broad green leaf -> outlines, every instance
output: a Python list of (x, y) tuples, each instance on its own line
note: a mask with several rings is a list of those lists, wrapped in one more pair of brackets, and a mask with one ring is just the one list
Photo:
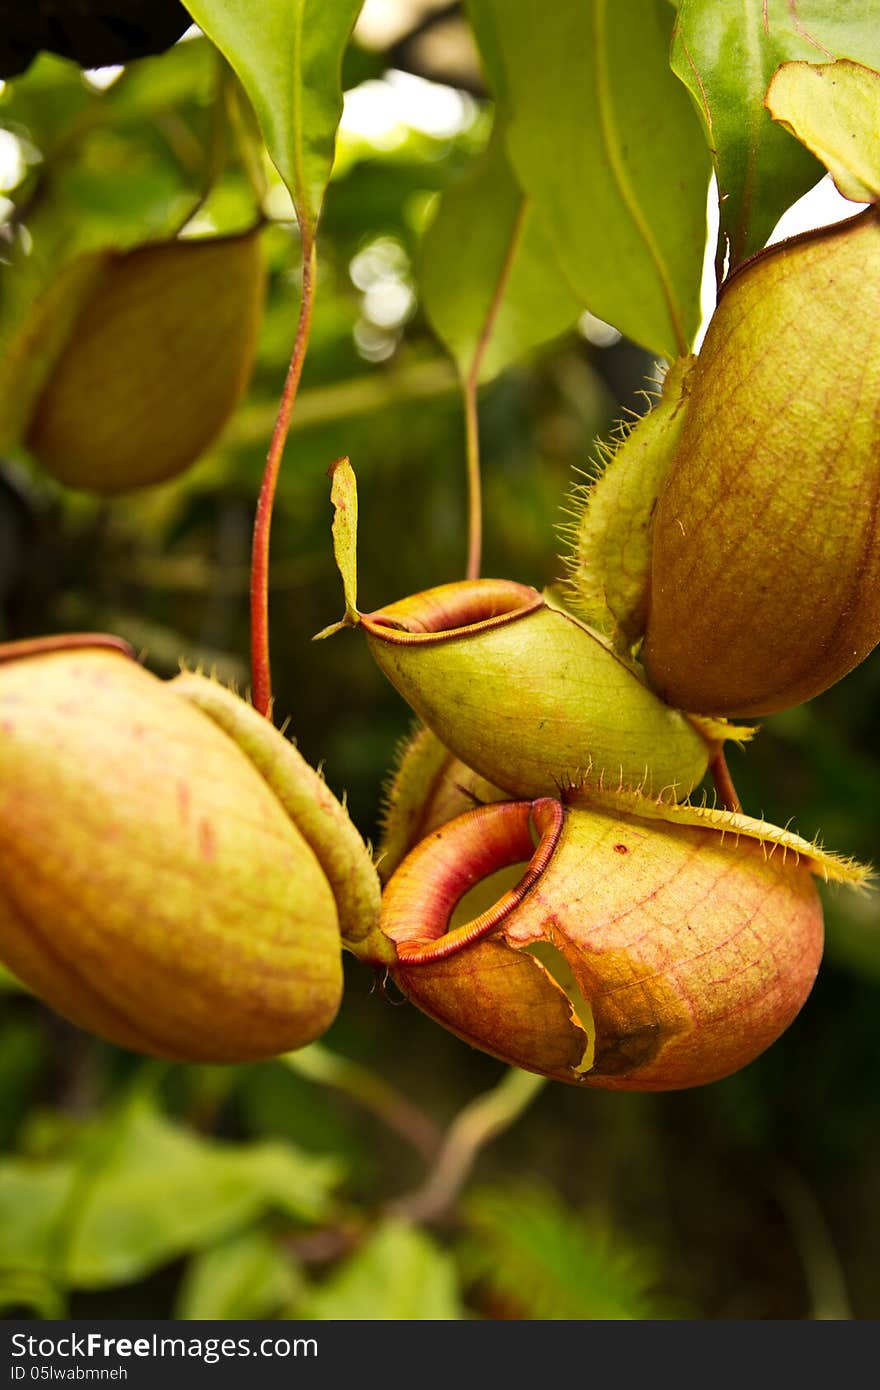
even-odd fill
[(87, 1133), (82, 1150), (73, 1157), (49, 1163), (9, 1160), (0, 1166), (0, 1269), (28, 1270), (62, 1277), (74, 1286), (98, 1288), (130, 1281), (183, 1254), (217, 1242), (270, 1209), (296, 1220), (310, 1222), (326, 1217), (330, 1189), (340, 1176), (333, 1162), (301, 1154), (291, 1146), (272, 1143), (231, 1145), (203, 1139), (155, 1112), (147, 1101), (140, 1100)]
[(731, 268), (764, 245), (782, 213), (820, 178), (823, 171), (813, 156), (773, 121), (763, 102), (774, 71), (784, 62), (798, 60), (813, 62), (845, 58), (880, 68), (880, 29), (876, 8), (857, 0), (747, 0), (682, 0), (673, 38), (672, 65), (700, 110), (715, 163), (720, 199), (719, 267), (723, 262), (728, 241)]
[(336, 132), (342, 109), (340, 65), (363, 0), (245, 0), (187, 0), (186, 9), (236, 71), (256, 110), (270, 154), (293, 199), (303, 235), (312, 240), (333, 163)]
[(420, 270), (422, 300), (431, 324), (453, 357), (463, 380), (477, 363), (481, 380), (490, 379), (514, 360), (570, 327), (578, 319), (582, 307), (559, 270), (551, 240), (539, 214), (519, 186), (508, 163), (502, 135), (496, 132), (484, 156), (444, 196), (423, 243)]
[[(625, 5), (602, 0), (560, 0), (537, 11), (532, 0), (471, 0), (477, 36), (491, 35), (487, 68), (502, 61), (504, 101), (509, 106), (508, 151), (518, 181), (534, 201), (570, 285), (587, 308), (654, 352), (671, 358), (687, 352), (700, 320), (699, 294), (705, 238), (709, 160), (695, 115), (670, 73), (667, 56), (673, 16), (665, 0), (631, 0)], [(495, 29), (480, 12), (487, 7), (495, 14)]]
[(47, 160), (66, 156), (76, 140), (104, 124), (111, 124), (115, 132), (133, 130), (143, 122), (152, 124), (174, 109), (185, 112), (189, 106), (203, 109), (210, 102), (216, 77), (217, 54), (207, 39), (175, 44), (160, 55), (126, 65), (123, 81), (116, 81), (108, 90), (96, 90), (83, 81), (78, 65), (43, 51), (26, 71), (8, 84), (2, 95), (4, 124), (9, 123), (12, 129), (24, 128)]
[(7, 1158), (0, 1165), (0, 1271), (51, 1276), (57, 1263), (55, 1236), (70, 1198), (75, 1170), (70, 1162), (36, 1162)]
[(70, 1246), (68, 1271), (73, 1284), (94, 1287), (132, 1280), (169, 1259), (218, 1240), (271, 1207), (297, 1219), (311, 1221), (326, 1215), (328, 1189), (337, 1176), (333, 1164), (298, 1153), (293, 1147), (271, 1143), (235, 1147), (202, 1139), (144, 1106), (134, 1108), (84, 1200)]
[(215, 47), (206, 39), (195, 39), (176, 44), (152, 61), (132, 63), (125, 68), (124, 81), (116, 82), (101, 98), (109, 107), (108, 117), (115, 125), (156, 121), (169, 111), (185, 109), (189, 103), (196, 102), (204, 108), (209, 106), (215, 94), (218, 78), (218, 57)]
[(175, 1317), (182, 1320), (260, 1319), (274, 1316), (291, 1305), (299, 1289), (300, 1281), (289, 1258), (283, 1252), (278, 1242), (263, 1230), (248, 1230), (195, 1256), (189, 1264), (178, 1295)]
[(310, 1292), (297, 1308), (297, 1317), (320, 1320), (402, 1321), (407, 1320), (458, 1320), (463, 1316), (452, 1259), (424, 1233), (403, 1222), (387, 1221), (324, 1283)]
[(503, 11), (496, 5), (483, 0), (465, 0), (464, 7), (476, 40), (481, 64), (488, 87), (498, 107), (506, 111), (509, 105), (509, 95), (507, 87), (501, 33), (504, 21)]
[(14, 131), (25, 131), (44, 155), (52, 155), (55, 147), (71, 129), (100, 119), (102, 97), (82, 80), (80, 71), (74, 64), (55, 55), (42, 51), (27, 69), (5, 85), (2, 94), (2, 111), (3, 125)]
[(611, 1232), (605, 1219), (585, 1217), (565, 1206), (553, 1192), (536, 1187), (477, 1190), (465, 1203), (466, 1234), (460, 1253), (467, 1282), (474, 1282), (477, 1301), (483, 1296), (508, 1308), (510, 1317), (537, 1320), (645, 1320), (669, 1315), (652, 1291), (657, 1277), (654, 1258)]
[(778, 69), (769, 87), (765, 103), (772, 117), (811, 150), (828, 169), (843, 196), (857, 202), (872, 202), (880, 196), (880, 73), (848, 60), (840, 60), (831, 64), (787, 63)]

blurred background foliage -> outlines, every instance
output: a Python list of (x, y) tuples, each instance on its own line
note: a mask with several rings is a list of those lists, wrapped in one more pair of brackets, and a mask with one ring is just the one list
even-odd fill
[[(879, 1316), (880, 956), (877, 897), (827, 893), (828, 956), (803, 1015), (766, 1055), (729, 1080), (688, 1093), (625, 1096), (549, 1085), (440, 1203), (407, 1202), (455, 1135), (458, 1112), (503, 1080), (505, 1071), (380, 990), (362, 966), (348, 961), (344, 1008), (326, 1040), (296, 1057), (243, 1067), (162, 1066), (114, 1049), (76, 1031), (7, 982), (0, 1003), (0, 1302), (7, 1315), (211, 1318), (873, 1318)], [(171, 236), (243, 230), (264, 206), (268, 294), (256, 366), (246, 397), (211, 450), (178, 480), (107, 502), (59, 486), (16, 449), (0, 464), (0, 638), (99, 628), (125, 636), (160, 676), (200, 662), (243, 690), (248, 683), (248, 564), (254, 504), (296, 322), (300, 257), (290, 198), (264, 155), (246, 97), (207, 41), (193, 33), (164, 54), (92, 73), (45, 53), (0, 92), (3, 278), (0, 327), (7, 336), (54, 269), (85, 249)], [(493, 113), (458, 6), (369, 5), (345, 58), (346, 110), (320, 232), (316, 319), (274, 515), (271, 619), (276, 710), (375, 843), (384, 783), (411, 718), (352, 632), (312, 646), (311, 635), (340, 615), (342, 600), (329, 542), (328, 464), (350, 454), (361, 485), (360, 595), (367, 608), (463, 574), (466, 548), (462, 410), (454, 370), (431, 331), (418, 292), (420, 245), (441, 193), (473, 167), (488, 143)], [(541, 586), (559, 577), (557, 527), (569, 488), (623, 412), (645, 408), (641, 391), (657, 368), (650, 353), (589, 316), (485, 385), (480, 398), (486, 525), (484, 571)], [(811, 705), (766, 719), (761, 739), (733, 757), (732, 770), (746, 808), (868, 861), (878, 857), (880, 659), (876, 655)]]

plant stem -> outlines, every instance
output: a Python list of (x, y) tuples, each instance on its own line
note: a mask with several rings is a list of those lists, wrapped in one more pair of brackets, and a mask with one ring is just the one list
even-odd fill
[(433, 1160), (441, 1147), (441, 1133), (428, 1117), (390, 1084), (364, 1066), (337, 1054), (317, 1042), (303, 1049), (282, 1055), (278, 1060), (297, 1074), (313, 1082), (329, 1086), (352, 1099), (371, 1112), (408, 1143), (427, 1161)]
[(390, 1203), (388, 1210), (391, 1215), (416, 1222), (436, 1221), (445, 1215), (453, 1205), (466, 1181), (481, 1150), (513, 1124), (528, 1107), (546, 1084), (546, 1078), (511, 1067), (497, 1085), (468, 1103), (453, 1120), (433, 1167), (422, 1186)]
[(720, 806), (725, 810), (737, 813), (742, 812), (742, 805), (737, 793), (728, 768), (724, 752), (720, 744), (718, 750), (710, 762), (709, 767)]
[(302, 276), (302, 295), (295, 342), (270, 443), (262, 484), (257, 504), (253, 537), (250, 596), (251, 620), (251, 669), (253, 705), (259, 714), (270, 717), (272, 698), (268, 619), (269, 559), (271, 519), (280, 466), (309, 340), (314, 302), (316, 259), (313, 233), (303, 228), (302, 233), (303, 271)]
[(466, 447), (466, 461), (468, 496), (468, 553), (466, 575), (467, 580), (477, 579), (480, 575), (482, 551), (482, 498), (476, 377), (471, 373), (463, 386)]
[(482, 499), (477, 395), (481, 367), (507, 287), (514, 262), (523, 234), (529, 201), (523, 196), (512, 228), (510, 238), (468, 371), (462, 383), (465, 422), (466, 462), (468, 486), (468, 556), (466, 574), (468, 580), (478, 579), (480, 573), (482, 553)]

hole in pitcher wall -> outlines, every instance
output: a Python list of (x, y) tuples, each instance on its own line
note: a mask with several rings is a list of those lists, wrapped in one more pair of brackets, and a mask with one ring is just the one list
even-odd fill
[(447, 930), (451, 931), (471, 921), (492, 907), (504, 893), (514, 888), (523, 876), (527, 867), (527, 860), (497, 869), (472, 885), (454, 907)]

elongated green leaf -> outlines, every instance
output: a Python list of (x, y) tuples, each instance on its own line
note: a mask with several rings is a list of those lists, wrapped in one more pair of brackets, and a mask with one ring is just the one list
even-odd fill
[(304, 235), (313, 236), (332, 166), (336, 132), (342, 108), (340, 77), (342, 58), (363, 0), (218, 0), (187, 0), (186, 6), (195, 21), (222, 52), (240, 78), (256, 110), (270, 154), (292, 196)]
[(785, 61), (823, 62), (843, 57), (880, 68), (880, 26), (875, 8), (858, 0), (733, 0), (682, 0), (673, 38), (672, 67), (691, 93), (702, 117), (714, 158), (721, 202), (719, 265), (728, 241), (731, 268), (764, 245), (780, 215), (821, 177), (822, 169), (813, 156), (773, 121), (763, 102), (774, 71)]
[(479, 56), (485, 79), (498, 107), (506, 112), (509, 106), (509, 94), (507, 88), (501, 34), (503, 23), (503, 13), (498, 6), (482, 0), (464, 0), (465, 9), (478, 46)]
[(455, 1271), (451, 1258), (439, 1249), (427, 1235), (404, 1223), (388, 1221), (377, 1229), (368, 1241), (325, 1282), (306, 1296), (297, 1310), (297, 1317), (320, 1320), (457, 1320), (463, 1316), (456, 1285)]
[(548, 232), (534, 206), (520, 188), (509, 165), (502, 135), (495, 134), (483, 158), (444, 195), (437, 214), (424, 240), (420, 269), (421, 295), (431, 324), (454, 358), (462, 379), (467, 377), (480, 354), (479, 379), (490, 379), (514, 360), (573, 325), (583, 308), (561, 273)]
[(829, 64), (787, 63), (777, 70), (768, 90), (766, 105), (774, 120), (784, 126), (815, 154), (830, 171), (839, 190), (844, 196), (857, 202), (876, 201), (880, 195), (880, 73), (846, 59)]
[(672, 357), (686, 352), (700, 320), (699, 293), (705, 237), (709, 159), (695, 115), (671, 75), (667, 58), (673, 14), (665, 0), (629, 0), (626, 5), (603, 0), (557, 0), (537, 11), (532, 0), (470, 0), (476, 34), (490, 48), (485, 60), (490, 70), (502, 63), (504, 99), (511, 109), (507, 148), (518, 180), (536, 204), (566, 277), (588, 309), (657, 353)]
[(188, 1267), (179, 1292), (175, 1316), (183, 1320), (255, 1319), (272, 1317), (291, 1305), (298, 1290), (299, 1280), (289, 1259), (266, 1231), (248, 1230), (195, 1256)]

